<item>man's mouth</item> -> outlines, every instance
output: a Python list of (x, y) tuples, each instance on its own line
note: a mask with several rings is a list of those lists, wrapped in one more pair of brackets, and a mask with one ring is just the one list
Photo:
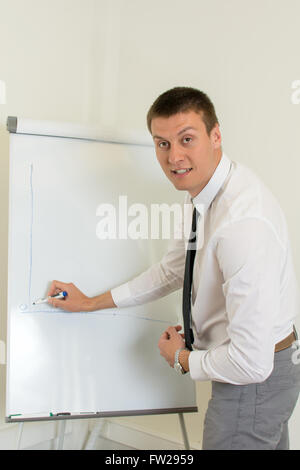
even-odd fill
[(186, 168), (184, 169), (177, 169), (171, 170), (172, 173), (178, 175), (184, 175), (189, 173), (192, 169), (193, 168)]

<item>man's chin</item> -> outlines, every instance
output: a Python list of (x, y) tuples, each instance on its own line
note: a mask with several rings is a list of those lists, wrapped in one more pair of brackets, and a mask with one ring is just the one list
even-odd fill
[(173, 185), (175, 188), (176, 189), (180, 191), (188, 191), (190, 185), (187, 184), (183, 182), (177, 181), (172, 181)]

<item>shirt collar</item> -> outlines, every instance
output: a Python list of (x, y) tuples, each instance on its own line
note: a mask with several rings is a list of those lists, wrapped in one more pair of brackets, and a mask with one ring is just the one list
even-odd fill
[(219, 191), (223, 184), (230, 170), (231, 165), (231, 161), (223, 152), (221, 159), (212, 176), (206, 185), (199, 194), (194, 197), (190, 199), (193, 205), (200, 209), (200, 213), (205, 213), (209, 207)]

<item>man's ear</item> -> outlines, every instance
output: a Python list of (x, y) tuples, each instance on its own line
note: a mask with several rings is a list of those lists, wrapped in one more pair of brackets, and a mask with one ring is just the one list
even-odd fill
[(213, 145), (214, 149), (216, 149), (220, 148), (222, 143), (222, 139), (220, 129), (219, 124), (216, 124), (212, 130), (211, 129), (210, 138)]

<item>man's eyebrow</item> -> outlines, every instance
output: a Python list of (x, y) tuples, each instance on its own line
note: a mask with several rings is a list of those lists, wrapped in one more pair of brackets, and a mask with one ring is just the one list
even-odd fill
[[(188, 126), (186, 127), (180, 131), (179, 131), (177, 135), (179, 136), (180, 135), (188, 130), (197, 130), (191, 126)], [(166, 140), (165, 138), (157, 135), (155, 135), (154, 134), (153, 139), (161, 139)]]
[(180, 135), (188, 130), (197, 130), (191, 126), (188, 126), (186, 127), (180, 131), (177, 135)]

